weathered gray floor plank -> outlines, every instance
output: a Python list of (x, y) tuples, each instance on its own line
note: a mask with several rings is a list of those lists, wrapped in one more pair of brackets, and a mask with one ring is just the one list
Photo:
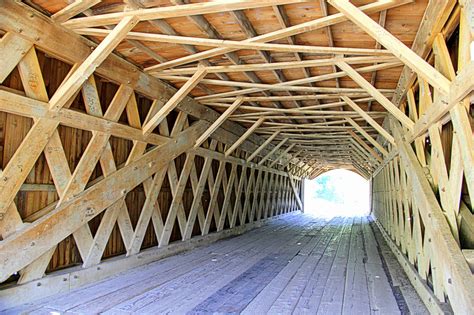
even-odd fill
[(335, 218), (330, 221), (302, 214), (273, 221), (263, 227), (236, 237), (205, 246), (137, 268), (89, 286), (61, 295), (12, 309), (6, 313), (43, 314), (60, 313), (83, 314), (105, 313), (110, 314), (222, 314), (226, 313), (267, 314), (397, 314), (409, 312), (423, 315), (426, 310), (398, 265), (396, 260), (366, 218)]
[(399, 314), (399, 309), (397, 302), (387, 278), (373, 233), (367, 219), (363, 218), (363, 231), (365, 246), (367, 253), (367, 261), (365, 265), (369, 290), (369, 299), (371, 307), (371, 314)]
[(356, 218), (352, 228), (349, 255), (347, 269), (345, 277), (344, 300), (342, 314), (370, 314), (370, 306), (368, 288), (367, 277), (365, 271), (365, 263), (367, 259), (363, 239), (363, 233), (361, 227), (361, 218)]
[(349, 222), (349, 226), (344, 228), (339, 245), (328, 277), (326, 283), (319, 307), (318, 308), (317, 314), (341, 314), (343, 306), (346, 274), (347, 265), (348, 261), (350, 240), (353, 222)]

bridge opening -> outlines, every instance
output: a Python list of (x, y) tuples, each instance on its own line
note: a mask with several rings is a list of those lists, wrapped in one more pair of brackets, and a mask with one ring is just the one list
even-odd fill
[(304, 195), (305, 213), (324, 218), (330, 218), (338, 216), (344, 217), (363, 216), (367, 216), (370, 212), (370, 182), (359, 175), (351, 171), (343, 169), (336, 169), (324, 173), (312, 180), (306, 179), (304, 185)]

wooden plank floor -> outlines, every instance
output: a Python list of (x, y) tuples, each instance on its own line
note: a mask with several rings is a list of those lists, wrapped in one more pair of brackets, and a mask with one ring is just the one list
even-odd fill
[(137, 268), (104, 281), (61, 295), (9, 310), (7, 313), (53, 314), (58, 313), (91, 314), (98, 313), (115, 314), (136, 313), (205, 314), (209, 313), (282, 314), (426, 314), (426, 310), (382, 238), (379, 231), (364, 217), (323, 219), (303, 214), (296, 214), (275, 220), (264, 226), (237, 237), (224, 240), (147, 265)]

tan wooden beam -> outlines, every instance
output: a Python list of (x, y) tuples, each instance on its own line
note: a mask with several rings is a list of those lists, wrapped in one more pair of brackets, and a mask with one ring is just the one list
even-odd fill
[(329, 3), (341, 12), (354, 23), (379, 42), (419, 75), (429, 82), (434, 87), (442, 93), (448, 95), (451, 83), (438, 71), (399, 40), (385, 29), (348, 1), (340, 0), (328, 0)]
[(409, 118), (397, 107), (377, 89), (372, 85), (366, 79), (350, 66), (342, 61), (335, 64), (344, 71), (358, 84), (363, 88), (379, 102), (385, 108), (406, 127), (410, 130), (413, 130), (414, 126), (414, 122)]
[(279, 163), (281, 158), (294, 148), (296, 145), (296, 143), (292, 143), (291, 145), (279, 154), (278, 155), (273, 161), (274, 162), (270, 163), (269, 167), (273, 167), (276, 163)]
[(350, 130), (347, 132), (366, 150), (375, 158), (380, 162), (384, 161), (383, 160), (371, 147), (366, 144), (366, 142), (361, 139), (357, 134)]
[[(205, 189), (209, 173), (212, 165), (213, 159), (211, 156), (204, 156), (204, 162), (198, 183), (193, 193), (194, 197), (191, 207), (189, 211), (188, 218), (185, 229), (183, 240), (187, 240), (191, 238), (196, 218), (200, 210), (203, 211), (202, 206), (202, 195)], [(215, 150), (217, 143), (215, 140), (212, 140), (209, 149), (213, 151)], [(201, 231), (204, 227), (204, 221), (201, 227)]]
[[(422, 19), (417, 33), (411, 48), (413, 51), (423, 58), (427, 58), (429, 53), (431, 53), (433, 41), (435, 37), (443, 28), (451, 15), (453, 9), (456, 5), (456, 1), (448, 0), (429, 1), (425, 11), (425, 16), (429, 16), (429, 19)], [(404, 97), (409, 88), (411, 88), (417, 77), (416, 73), (412, 71), (410, 67), (405, 66), (402, 71), (400, 78), (397, 84), (397, 88), (392, 100), (393, 103), (397, 105), (401, 105)]]
[(2, 58), (0, 62), (0, 85), (13, 70), (24, 56), (26, 55), (33, 45), (32, 43), (15, 34), (11, 32), (8, 32), (1, 38), (0, 43), (0, 54)]
[[(333, 79), (337, 77), (345, 77), (346, 75), (345, 71), (340, 71), (340, 72), (316, 76), (307, 78), (292, 80), (281, 83), (274, 84), (278, 86), (297, 85), (301, 85), (309, 83), (319, 82)], [(218, 93), (210, 95), (198, 97), (195, 99), (199, 101), (209, 100), (209, 101), (221, 98), (249, 94), (265, 90), (261, 88), (249, 88), (237, 91)], [(375, 66), (370, 66), (358, 68), (356, 70), (360, 73), (370, 72), (376, 70), (388, 69), (402, 65), (402, 62), (396, 62), (392, 63), (385, 63), (379, 64)], [(313, 97), (318, 100), (318, 97), (332, 97), (327, 94), (318, 94)], [(385, 94), (389, 94), (393, 93), (393, 91), (379, 91)], [(269, 100), (278, 100), (279, 96), (274, 96), (276, 99), (269, 98)], [(303, 96), (297, 94), (295, 100), (299, 100), (298, 98)], [(361, 95), (361, 93), (368, 93), (364, 91), (357, 94)], [(351, 93), (346, 91), (345, 94)], [(358, 97), (354, 95), (353, 97)]]
[(55, 120), (62, 125), (82, 130), (86, 130), (109, 133), (113, 136), (134, 141), (140, 141), (158, 145), (163, 144), (168, 138), (161, 135), (153, 134), (146, 136), (143, 135), (141, 129), (135, 128), (119, 123), (108, 120), (104, 118), (91, 115), (74, 110), (63, 108), (56, 113), (48, 109), (48, 103), (26, 97), (9, 92), (0, 90), (0, 103), (3, 111), (9, 113), (26, 117), (34, 118), (43, 118)]
[(469, 95), (474, 88), (474, 76), (471, 75), (474, 71), (474, 63), (471, 62), (461, 70), (453, 81), (452, 84), (447, 104), (446, 105), (446, 100), (439, 100), (433, 103), (433, 104), (420, 118), (415, 125), (411, 138), (415, 138), (427, 131), (427, 130), (433, 123), (438, 121), (442, 118), (455, 106), (462, 100)]
[[(381, 27), (385, 28), (386, 18), (387, 14), (387, 10), (385, 10), (380, 12), (379, 17), (378, 23)], [(372, 73), (370, 82), (372, 86), (376, 86), (377, 75), (377, 71), (373, 71)], [(381, 47), (380, 43), (376, 41), (375, 45), (375, 49), (380, 49)], [(368, 110), (370, 110), (372, 105), (372, 101), (369, 101), (368, 108)]]
[[(367, 97), (369, 93), (363, 92), (362, 93), (326, 94), (307, 95), (277, 96), (263, 97), (265, 96), (242, 96), (244, 102), (255, 102), (276, 101), (299, 100), (311, 101), (312, 100), (328, 100), (339, 99), (343, 95), (350, 97), (356, 102), (366, 102), (374, 97)], [(202, 99), (201, 103), (211, 106), (222, 107), (229, 106), (231, 102), (235, 101), (238, 97), (215, 97), (217, 98), (206, 99)], [(273, 112), (293, 110), (295, 109), (281, 108), (275, 108), (248, 106), (244, 106), (240, 107), (249, 111), (275, 111)], [(325, 108), (336, 107), (340, 105), (340, 102), (333, 102), (333, 103), (304, 106), (304, 109), (321, 109)]]
[(151, 134), (155, 127), (159, 125), (166, 117), (171, 111), (177, 107), (178, 103), (182, 101), (197, 84), (204, 78), (206, 74), (206, 70), (204, 67), (200, 67), (196, 72), (166, 103), (143, 127), (143, 134), (147, 135)]
[(108, 56), (123, 39), (128, 32), (138, 23), (138, 19), (132, 16), (123, 19), (114, 29), (93, 51), (80, 65), (70, 77), (62, 84), (51, 98), (50, 101), (50, 108), (56, 111), (63, 107), (68, 100), (78, 91), (82, 84)]
[(266, 146), (271, 143), (280, 132), (281, 131), (275, 131), (271, 136), (266, 139), (264, 143), (263, 143), (247, 158), (247, 162), (251, 162)]
[(346, 118), (347, 121), (360, 133), (376, 148), (385, 156), (388, 156), (389, 154), (381, 144), (380, 144), (358, 124), (355, 121), (350, 118)]
[(392, 136), (381, 126), (371, 117), (356, 104), (349, 98), (344, 96), (342, 96), (342, 98), (347, 104), (348, 105), (357, 112), (375, 129), (386, 139), (390, 142), (390, 143), (395, 144), (395, 142)]
[[(392, 56), (382, 56), (378, 57), (370, 56), (360, 56), (358, 57), (335, 57), (331, 58), (310, 60), (277, 62), (257, 64), (227, 65), (219, 66), (212, 66), (206, 67), (207, 73), (227, 73), (251, 71), (265, 71), (302, 68), (317, 67), (324, 67), (342, 62), (349, 64), (366, 64), (371, 61), (378, 61), (384, 63), (392, 63), (398, 60)], [(154, 72), (154, 75), (159, 78), (165, 78), (171, 75), (186, 75), (193, 74), (197, 71), (197, 67), (192, 67), (188, 68), (169, 69), (158, 72)]]
[(75, 28), (97, 26), (102, 26), (116, 24), (125, 17), (136, 16), (142, 21), (171, 18), (214, 13), (226, 12), (230, 11), (263, 7), (271, 5), (297, 3), (306, 2), (303, 0), (268, 0), (260, 2), (256, 2), (251, 0), (225, 0), (227, 1), (218, 0), (218, 1), (190, 4), (177, 6), (173, 6), (145, 9), (134, 10), (98, 15), (82, 18), (73, 19), (63, 23), (66, 27)]
[(226, 171), (223, 175), (224, 196), (225, 196), (223, 201), (221, 214), (219, 222), (217, 224), (217, 231), (220, 231), (224, 229), (226, 218), (228, 219), (228, 222), (231, 222), (232, 218), (231, 202), (232, 190), (236, 183), (235, 178), (236, 180), (237, 174), (237, 164), (232, 164), (230, 176), (228, 180), (227, 179)]
[[(181, 36), (139, 32), (129, 32), (125, 38), (128, 39), (150, 42), (157, 42), (178, 44), (193, 45), (216, 47), (224, 47), (238, 49), (261, 50), (283, 52), (317, 54), (328, 55), (326, 54), (353, 55), (389, 56), (393, 57), (392, 53), (386, 50), (376, 49), (334, 47), (303, 45), (276, 44), (255, 42), (237, 41), (221, 39), (213, 39), (194, 37)], [(75, 30), (76, 33), (89, 36), (103, 37), (109, 34), (110, 30), (95, 28), (81, 28)]]
[[(209, 79), (202, 79), (201, 82), (207, 84), (220, 86), (241, 87), (260, 88), (264, 90), (289, 91), (294, 91), (322, 93), (357, 93), (364, 92), (367, 90), (360, 88), (340, 88), (318, 87), (299, 86), (295, 86), (288, 84), (272, 84), (254, 83), (235, 81), (228, 81)], [(159, 78), (171, 81), (187, 81), (191, 78), (187, 77), (167, 75), (164, 75)], [(379, 89), (379, 92), (384, 93), (390, 93), (394, 91), (390, 89)]]
[(51, 16), (51, 17), (55, 22), (62, 23), (79, 14), (87, 10), (93, 6), (101, 2), (101, 0), (76, 0)]
[(266, 155), (259, 161), (258, 165), (263, 165), (264, 162), (271, 156), (282, 146), (290, 139), (288, 138), (286, 138), (281, 141)]
[(242, 103), (243, 102), (242, 98), (238, 98), (229, 108), (227, 108), (225, 112), (221, 114), (221, 115), (203, 134), (197, 139), (195, 144), (194, 147), (199, 147), (211, 134), (215, 132), (215, 130), (219, 128), (225, 120), (237, 110)]
[(233, 143), (231, 147), (225, 151), (225, 156), (228, 156), (232, 154), (242, 143), (244, 141), (252, 134), (254, 133), (255, 129), (256, 129), (263, 123), (266, 118), (264, 117), (260, 117), (251, 127), (247, 129), (247, 130), (237, 141)]
[[(168, 211), (168, 214), (164, 226), (162, 234), (159, 237), (159, 246), (162, 247), (168, 245), (172, 230), (174, 226), (176, 218), (179, 212), (179, 208), (182, 204), (183, 200), (182, 200), (185, 188), (192, 168), (194, 163), (194, 153), (188, 153), (180, 175), (175, 194), (174, 194), (172, 202)], [(182, 236), (184, 237), (184, 232)]]

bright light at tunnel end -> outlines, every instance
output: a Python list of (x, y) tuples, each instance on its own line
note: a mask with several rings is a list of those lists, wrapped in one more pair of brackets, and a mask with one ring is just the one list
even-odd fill
[(313, 180), (305, 180), (304, 189), (304, 207), (305, 213), (325, 218), (331, 218), (337, 216), (349, 217), (358, 216), (367, 216), (370, 212), (370, 182), (357, 174), (347, 170), (339, 169), (326, 172), (322, 174)]

